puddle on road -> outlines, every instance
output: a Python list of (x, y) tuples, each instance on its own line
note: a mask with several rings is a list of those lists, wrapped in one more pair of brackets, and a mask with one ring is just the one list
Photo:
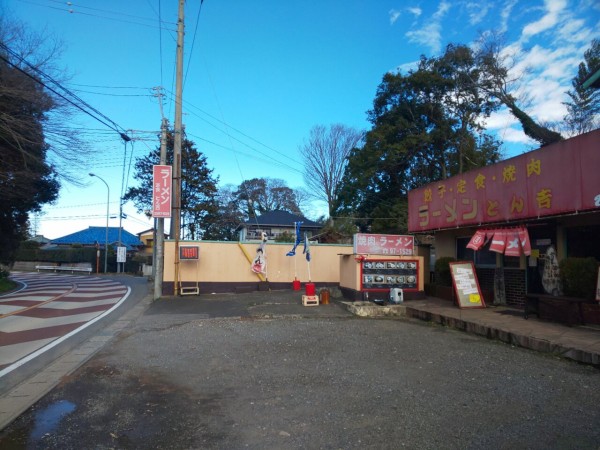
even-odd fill
[(74, 411), (77, 406), (73, 403), (65, 400), (61, 400), (50, 405), (44, 409), (36, 412), (34, 420), (34, 426), (32, 431), (30, 437), (34, 441), (38, 440), (47, 433), (49, 433), (56, 429), (61, 420), (68, 414)]
[(34, 413), (33, 424), (29, 426), (17, 426), (10, 431), (11, 425), (4, 430), (9, 432), (0, 436), (0, 447), (7, 450), (12, 449), (16, 449), (29, 448), (37, 443), (46, 435), (55, 431), (64, 417), (73, 412), (76, 408), (75, 404), (66, 400), (60, 400), (51, 404), (45, 408)]

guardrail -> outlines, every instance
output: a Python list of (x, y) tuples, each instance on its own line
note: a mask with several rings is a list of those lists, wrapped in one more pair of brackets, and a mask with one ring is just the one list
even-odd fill
[(60, 271), (67, 271), (72, 273), (79, 272), (84, 272), (91, 273), (93, 269), (85, 267), (65, 266), (49, 266), (37, 265), (36, 268), (37, 271), (40, 272), (40, 270), (51, 270), (55, 272)]

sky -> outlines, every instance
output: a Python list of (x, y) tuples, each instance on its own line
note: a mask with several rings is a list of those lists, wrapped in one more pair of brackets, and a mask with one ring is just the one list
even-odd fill
[[(238, 185), (245, 179), (264, 177), (283, 179), (290, 188), (304, 188), (303, 163), (298, 150), (316, 125), (340, 124), (367, 131), (371, 128), (367, 116), (384, 73), (413, 69), (420, 56), (440, 56), (449, 43), (473, 45), (482, 32), (504, 32), (505, 54), (515, 58), (514, 74), (521, 77), (521, 95), (527, 99), (524, 109), (540, 122), (560, 121), (565, 114), (566, 92), (593, 38), (600, 38), (600, 3), (595, 0), (443, 0), (439, 1), (383, 0), (187, 0), (185, 10), (183, 121), (188, 139), (194, 141), (221, 185)], [(70, 77), (63, 85), (128, 133), (133, 139), (126, 146), (115, 131), (84, 114), (68, 124), (91, 144), (94, 155), (80, 171), (81, 186), (63, 182), (59, 200), (32, 220), (35, 232), (52, 239), (93, 226), (106, 226), (107, 186), (87, 173), (95, 173), (110, 185), (110, 226), (119, 226), (119, 197), (135, 183), (133, 162), (157, 147), (162, 111), (154, 88), (163, 87), (162, 113), (173, 125), (174, 111), (177, 0), (140, 0), (116, 1), (0, 0), (0, 14), (23, 21), (32, 30), (57, 36), (64, 44), (59, 64)], [(488, 130), (502, 139), (505, 158), (537, 148), (507, 111), (498, 111), (487, 122)], [(133, 234), (152, 228), (152, 220), (136, 212), (133, 203), (123, 204), (122, 227)], [(323, 203), (314, 202), (303, 211), (312, 219), (324, 213)]]

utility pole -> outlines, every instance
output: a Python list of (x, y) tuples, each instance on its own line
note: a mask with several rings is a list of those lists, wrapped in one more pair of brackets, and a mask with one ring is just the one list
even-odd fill
[(181, 157), (182, 135), (182, 100), (183, 78), (183, 57), (184, 35), (184, 8), (185, 0), (179, 0), (177, 31), (176, 72), (175, 113), (174, 134), (173, 180), (174, 188), (174, 201), (171, 225), (171, 231), (175, 241), (174, 268), (174, 293), (176, 297), (179, 293), (179, 251), (181, 208)]
[[(154, 261), (155, 272), (154, 281), (154, 300), (157, 300), (161, 297), (162, 291), (164, 271), (164, 218), (160, 217), (157, 220), (157, 226), (155, 242)], [(167, 138), (167, 134), (168, 122), (162, 113), (162, 98), (159, 94), (159, 100), (161, 108), (162, 123), (161, 126), (160, 165), (166, 165)]]

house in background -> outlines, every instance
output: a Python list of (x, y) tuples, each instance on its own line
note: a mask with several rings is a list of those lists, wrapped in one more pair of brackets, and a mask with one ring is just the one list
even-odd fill
[(302, 237), (306, 232), (309, 238), (317, 233), (322, 227), (322, 225), (298, 215), (292, 214), (285, 211), (271, 211), (260, 216), (252, 217), (238, 227), (239, 231), (239, 241), (260, 240), (262, 231), (266, 233), (269, 240), (274, 240), (279, 236), (285, 233), (295, 236), (295, 222), (302, 222), (301, 229)]
[[(155, 244), (155, 228), (151, 228), (138, 233), (137, 232), (137, 236), (144, 246), (143, 253), (148, 255), (152, 255)], [(169, 235), (165, 233), (164, 236), (165, 239), (168, 239)]]
[(40, 246), (44, 246), (50, 243), (52, 241), (42, 235), (36, 235), (30, 239), (29, 240), (29, 241), (36, 242), (40, 244)]
[[(103, 250), (106, 240), (106, 234), (107, 228), (90, 226), (86, 229), (55, 239), (50, 240), (52, 245), (58, 247), (70, 247), (76, 243), (84, 247), (94, 247), (98, 246)], [(108, 227), (108, 242), (109, 246), (117, 247), (120, 241), (122, 246), (126, 247), (128, 252), (134, 252), (142, 250), (145, 244), (136, 236), (121, 228), (117, 227)], [(119, 240), (119, 229), (121, 231)]]

